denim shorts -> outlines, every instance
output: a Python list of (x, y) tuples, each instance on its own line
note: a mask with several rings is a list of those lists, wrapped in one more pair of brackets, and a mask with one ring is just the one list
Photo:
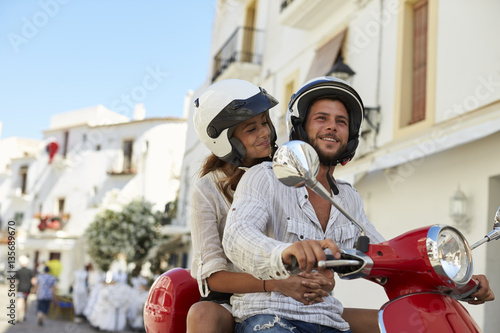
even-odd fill
[(265, 333), (279, 332), (308, 333), (352, 333), (352, 330), (342, 331), (329, 327), (317, 324), (309, 323), (301, 321), (284, 319), (274, 315), (257, 315), (251, 317), (240, 323), (236, 323), (234, 333), (253, 333), (261, 331)]

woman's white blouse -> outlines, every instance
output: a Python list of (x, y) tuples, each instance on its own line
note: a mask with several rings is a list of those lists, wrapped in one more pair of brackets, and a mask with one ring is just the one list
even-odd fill
[(226, 222), (226, 218), (230, 203), (222, 193), (217, 184), (218, 180), (225, 176), (221, 171), (215, 171), (207, 174), (198, 180), (194, 186), (192, 194), (191, 209), (191, 217), (190, 221), (193, 252), (193, 259), (191, 269), (191, 274), (193, 278), (197, 279), (201, 296), (206, 297), (209, 292), (206, 280), (211, 274), (220, 271), (233, 271), (233, 264), (228, 260), (223, 250), (221, 243)]

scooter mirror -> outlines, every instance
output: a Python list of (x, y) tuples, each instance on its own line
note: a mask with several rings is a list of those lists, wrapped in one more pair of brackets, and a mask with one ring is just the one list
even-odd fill
[(356, 225), (361, 230), (361, 235), (358, 239), (356, 248), (363, 252), (368, 252), (369, 241), (364, 227), (357, 221), (341, 206), (335, 202), (330, 194), (316, 178), (320, 165), (319, 158), (314, 148), (310, 145), (302, 141), (292, 140), (280, 147), (276, 152), (273, 159), (273, 170), (276, 176), (284, 185), (294, 187), (301, 187), (305, 185), (319, 195), (330, 202), (336, 208), (348, 219)]
[(483, 244), (492, 240), (496, 240), (500, 239), (500, 207), (499, 207), (496, 212), (493, 223), (493, 230), (489, 233), (481, 240), (475, 243), (470, 247), (471, 249), (472, 250), (478, 247)]
[(319, 159), (317, 154), (313, 147), (302, 141), (294, 140), (296, 141), (291, 141), (280, 147), (276, 153), (273, 160), (273, 170), (278, 179), (287, 186), (298, 187), (302, 187), (308, 182), (314, 181), (319, 170)]

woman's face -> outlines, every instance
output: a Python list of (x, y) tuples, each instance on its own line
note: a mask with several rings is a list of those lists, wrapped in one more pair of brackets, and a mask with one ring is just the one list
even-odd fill
[(268, 122), (267, 112), (264, 112), (245, 121), (237, 125), (233, 133), (233, 136), (240, 140), (246, 149), (246, 155), (243, 161), (244, 166), (251, 166), (257, 162), (256, 160), (270, 155), (272, 151), (270, 141), (270, 132), (271, 134), (270, 126)]

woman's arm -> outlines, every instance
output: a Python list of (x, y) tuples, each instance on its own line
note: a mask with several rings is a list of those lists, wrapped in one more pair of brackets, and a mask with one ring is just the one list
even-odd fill
[(304, 274), (293, 276), (283, 280), (260, 280), (254, 277), (250, 274), (224, 271), (220, 271), (213, 274), (207, 279), (210, 290), (219, 292), (234, 293), (273, 292), (279, 292), (286, 296), (291, 297), (306, 305), (324, 301), (321, 298), (328, 296), (334, 285), (333, 274), (331, 280), (319, 273)]

